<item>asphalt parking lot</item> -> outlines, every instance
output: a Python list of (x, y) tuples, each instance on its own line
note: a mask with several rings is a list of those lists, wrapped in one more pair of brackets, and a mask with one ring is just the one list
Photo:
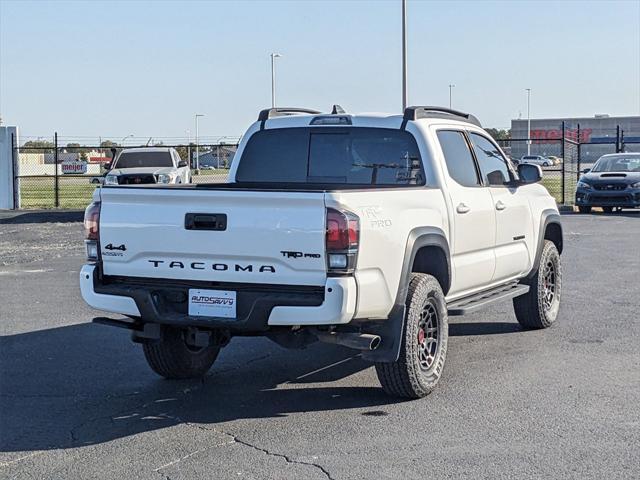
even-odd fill
[(95, 314), (80, 299), (77, 277), (83, 258), (80, 217), (76, 214), (24, 214), (0, 219), (0, 478), (131, 478), (154, 479), (209, 478), (331, 479), (504, 478), (640, 478), (640, 279), (640, 213), (565, 215), (564, 296), (558, 324), (546, 331), (521, 331), (509, 303), (451, 322), (448, 359), (437, 391), (420, 401), (398, 401), (384, 396), (372, 367), (349, 350), (318, 343), (305, 351), (287, 351), (264, 339), (233, 339), (204, 381), (171, 382), (160, 379), (146, 366), (140, 346), (132, 343), (127, 332), (89, 323)]

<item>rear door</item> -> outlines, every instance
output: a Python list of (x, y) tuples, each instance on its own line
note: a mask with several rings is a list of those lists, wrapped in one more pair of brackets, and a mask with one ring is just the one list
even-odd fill
[(112, 188), (102, 188), (101, 196), (100, 241), (104, 275), (131, 277), (270, 284), (324, 285), (326, 277), (325, 258), (325, 206), (323, 192), (257, 191), (197, 188)]
[(490, 283), (493, 276), (495, 264), (494, 248), (495, 240), (495, 214), (492, 197), (488, 189), (481, 184), (476, 166), (465, 134), (461, 131), (444, 129), (436, 131), (448, 172), (447, 187), (453, 209), (452, 258), (454, 277), (450, 295), (455, 295)]

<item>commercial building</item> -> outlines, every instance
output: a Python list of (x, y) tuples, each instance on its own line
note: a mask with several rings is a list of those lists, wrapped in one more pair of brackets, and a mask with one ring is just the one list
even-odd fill
[[(592, 117), (557, 118), (553, 119), (531, 119), (531, 155), (550, 155), (561, 156), (561, 150), (562, 126), (564, 121), (566, 137), (582, 144), (580, 148), (580, 155), (582, 163), (591, 163), (602, 155), (615, 152), (617, 142), (620, 148), (623, 144), (626, 151), (640, 151), (640, 116), (613, 117), (606, 115), (596, 115)], [(518, 119), (511, 122), (511, 139), (520, 140), (511, 142), (511, 154), (514, 159), (527, 154), (528, 119)]]

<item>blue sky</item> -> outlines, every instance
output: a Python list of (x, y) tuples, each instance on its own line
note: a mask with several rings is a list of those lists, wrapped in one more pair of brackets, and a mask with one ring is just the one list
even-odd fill
[[(278, 61), (278, 105), (327, 108), (338, 102), (351, 112), (401, 110), (400, 45), (400, 1), (253, 1), (57, 2), (0, 0), (0, 113), (5, 124), (19, 125), (23, 136), (51, 135), (55, 129), (63, 136), (122, 137), (131, 133), (139, 137), (186, 137), (186, 129), (194, 130), (194, 113), (207, 114), (200, 122), (201, 136), (240, 135), (261, 109), (270, 105), (269, 53), (275, 51), (284, 55)], [(448, 104), (448, 84), (454, 83), (453, 107), (476, 114), (485, 126), (508, 127), (511, 119), (526, 115), (526, 87), (532, 88), (532, 116), (545, 117), (640, 114), (640, 0), (579, 2), (525, 1), (409, 1), (409, 104)]]

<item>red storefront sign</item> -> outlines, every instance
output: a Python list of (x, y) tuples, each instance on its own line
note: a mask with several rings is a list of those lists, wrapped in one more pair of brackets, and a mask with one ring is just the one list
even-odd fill
[[(555, 143), (562, 138), (562, 129), (531, 129), (531, 139), (533, 143)], [(585, 143), (590, 141), (592, 129), (579, 129), (579, 139), (578, 137), (578, 129), (565, 129), (565, 134), (568, 139), (578, 142)]]

